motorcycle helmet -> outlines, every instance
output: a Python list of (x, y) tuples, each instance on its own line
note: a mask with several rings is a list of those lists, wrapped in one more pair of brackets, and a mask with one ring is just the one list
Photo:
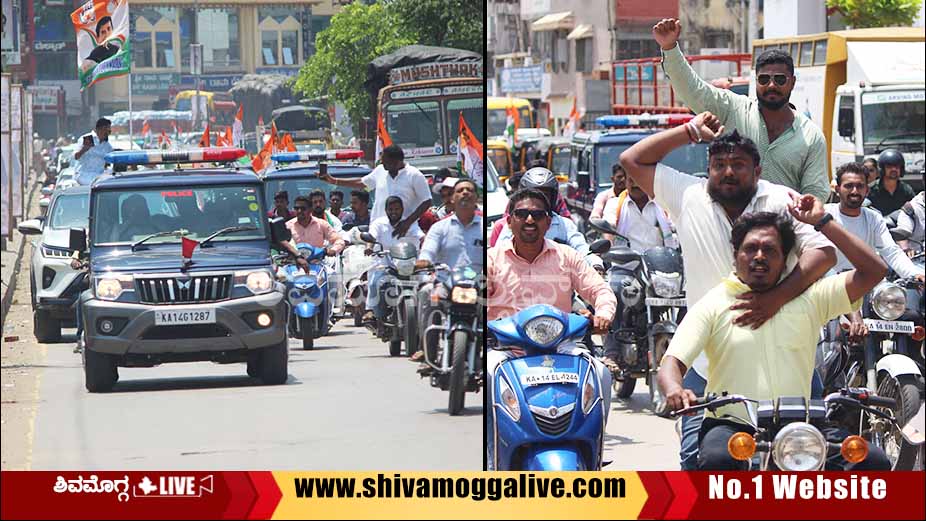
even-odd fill
[(547, 189), (556, 191), (558, 188), (558, 182), (554, 174), (548, 169), (544, 167), (535, 167), (526, 171), (521, 178), (519, 188)]
[(891, 165), (899, 167), (902, 175), (905, 173), (905, 160), (901, 152), (896, 149), (890, 148), (881, 152), (877, 160), (881, 175), (884, 176), (886, 171), (885, 167)]

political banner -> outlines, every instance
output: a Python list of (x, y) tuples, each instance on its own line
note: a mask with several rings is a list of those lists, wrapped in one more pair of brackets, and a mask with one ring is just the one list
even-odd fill
[(10, 115), (10, 90), (11, 78), (10, 74), (1, 74), (0, 79), (0, 236), (11, 237), (11, 225), (12, 215), (10, 202), (12, 189), (11, 182), (11, 168)]
[(129, 37), (129, 23), (128, 0), (89, 0), (71, 14), (71, 18), (77, 36), (78, 58), (78, 75), (82, 91), (100, 80), (124, 75), (130, 73), (131, 51)]
[(23, 117), (23, 86), (15, 83), (11, 88), (11, 111), (10, 109), (12, 156), (11, 181), (12, 185), (11, 202), (13, 216), (17, 218), (23, 218)]

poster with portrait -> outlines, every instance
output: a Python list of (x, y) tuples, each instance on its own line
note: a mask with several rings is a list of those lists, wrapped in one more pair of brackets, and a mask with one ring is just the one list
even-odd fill
[(82, 91), (102, 79), (125, 75), (130, 72), (131, 52), (129, 38), (129, 23), (128, 0), (89, 0), (72, 13), (71, 17), (77, 37), (78, 54), (77, 58), (78, 74)]

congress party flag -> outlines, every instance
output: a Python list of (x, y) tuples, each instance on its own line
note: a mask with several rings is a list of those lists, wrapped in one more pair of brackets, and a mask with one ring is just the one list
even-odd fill
[(131, 49), (129, 39), (129, 21), (128, 0), (89, 0), (71, 14), (71, 19), (76, 33), (78, 53), (77, 62), (81, 91), (103, 79), (125, 75), (130, 72), (131, 58)]
[(483, 147), (464, 120), (462, 110), (459, 116), (459, 128), (460, 130), (458, 152), (458, 160), (461, 172), (475, 181), (479, 187), (483, 187), (484, 165)]

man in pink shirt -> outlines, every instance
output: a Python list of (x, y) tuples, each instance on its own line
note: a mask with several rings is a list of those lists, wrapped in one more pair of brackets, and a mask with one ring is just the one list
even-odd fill
[(326, 247), (326, 255), (334, 256), (341, 252), (346, 244), (337, 232), (322, 218), (316, 218), (311, 213), (311, 205), (308, 197), (299, 195), (295, 200), (294, 207), (297, 216), (286, 223), (292, 234), (292, 244), (306, 243), (315, 247)]
[[(496, 247), (489, 250), (487, 270), (488, 288), (488, 319), (493, 320), (510, 316), (532, 305), (549, 304), (568, 313), (572, 312), (573, 292), (577, 292), (595, 308), (595, 315), (591, 317), (595, 334), (607, 332), (616, 309), (617, 300), (609, 286), (595, 270), (573, 249), (544, 238), (551, 221), (550, 205), (543, 193), (532, 189), (523, 189), (511, 196), (509, 204), (510, 224), (513, 234), (512, 240), (500, 241)], [(520, 355), (517, 351), (489, 349), (486, 356), (489, 379), (489, 398), (491, 403), (495, 370), (505, 358)], [(599, 375), (606, 414), (610, 409), (611, 379), (610, 373), (601, 362), (593, 357), (589, 357)], [(588, 351), (579, 347), (573, 341), (557, 346), (557, 353), (588, 356)], [(494, 465), (494, 445), (489, 443), (489, 466)], [(487, 440), (495, 439), (490, 420)]]
[(590, 216), (590, 218), (603, 218), (605, 208), (609, 200), (613, 198), (618, 197), (625, 188), (626, 175), (618, 161), (612, 167), (612, 187), (600, 193), (596, 196)]

